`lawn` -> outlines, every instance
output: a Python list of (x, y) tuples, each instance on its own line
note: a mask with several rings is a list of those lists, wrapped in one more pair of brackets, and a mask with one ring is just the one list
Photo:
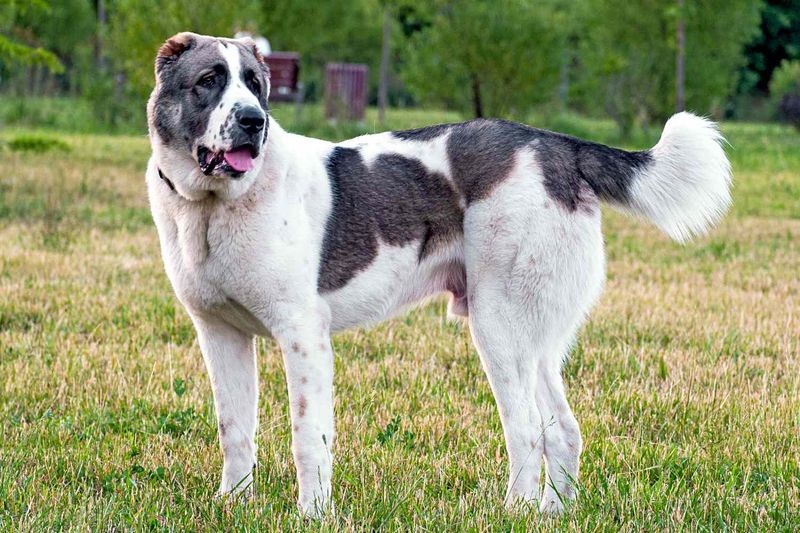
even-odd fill
[[(735, 176), (734, 210), (711, 236), (681, 247), (646, 224), (606, 210), (604, 224), (609, 259), (607, 288), (565, 368), (568, 394), (582, 428), (585, 443), (578, 503), (558, 520), (544, 520), (535, 513), (507, 515), (502, 506), (507, 466), (500, 424), (489, 388), (465, 326), (445, 320), (442, 300), (371, 329), (353, 331), (335, 336), (337, 439), (334, 493), (337, 514), (321, 523), (302, 521), (297, 514), (286, 395), (280, 355), (274, 341), (259, 340), (260, 396), (259, 459), (254, 500), (234, 505), (212, 499), (222, 469), (210, 388), (190, 321), (174, 297), (163, 269), (145, 195), (143, 172), (149, 149), (145, 136), (70, 135), (7, 129), (0, 137), (0, 529), (172, 529), (176, 530), (333, 529), (518, 529), (540, 527), (558, 530), (799, 530), (800, 521), (800, 133), (775, 125), (725, 124)], [(445, 113), (392, 112), (390, 126), (408, 127), (455, 118)], [(608, 125), (574, 118), (567, 123), (599, 140), (612, 139)], [(351, 130), (324, 126), (321, 134), (338, 138)], [(313, 130), (314, 114), (299, 117), (298, 128)], [(290, 107), (275, 111), (291, 127), (295, 111)], [(373, 111), (365, 127), (352, 130), (375, 130)], [(46, 135), (61, 140), (48, 150)]]

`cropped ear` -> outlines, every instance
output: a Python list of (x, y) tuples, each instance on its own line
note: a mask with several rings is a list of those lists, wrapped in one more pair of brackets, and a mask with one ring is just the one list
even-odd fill
[(266, 67), (267, 64), (265, 59), (259, 50), (257, 45), (255, 41), (250, 37), (243, 37), (238, 39), (241, 44), (251, 51), (258, 62), (262, 65)]
[(196, 41), (197, 34), (189, 32), (181, 32), (168, 39), (159, 49), (155, 64), (156, 75), (160, 74), (165, 67), (174, 62), (179, 58), (181, 54), (192, 47)]

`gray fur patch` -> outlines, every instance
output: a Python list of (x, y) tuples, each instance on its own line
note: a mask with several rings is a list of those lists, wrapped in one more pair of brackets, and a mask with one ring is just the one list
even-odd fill
[(487, 197), (498, 184), (509, 176), (514, 164), (514, 156), (519, 149), (528, 146), (534, 149), (542, 169), (545, 188), (549, 196), (570, 213), (580, 208), (595, 209), (598, 197), (604, 200), (625, 203), (628, 199), (629, 186), (636, 170), (649, 164), (653, 159), (649, 152), (630, 152), (556, 133), (502, 120), (476, 120), (452, 126), (447, 148), (454, 179), (468, 203)]
[(377, 255), (379, 241), (398, 246), (418, 241), (420, 261), (441, 245), (457, 237), (463, 230), (463, 214), (458, 204), (457, 194), (441, 174), (429, 172), (420, 161), (394, 154), (379, 155), (369, 169), (365, 164), (358, 149), (335, 147), (328, 158), (327, 165), (333, 200), (332, 211), (328, 220), (323, 245), (318, 286), (321, 292), (331, 291), (342, 287), (359, 272), (367, 269)]
[[(169, 48), (170, 56), (157, 58), (158, 91), (154, 98), (153, 115), (149, 121), (165, 143), (173, 146), (192, 150), (194, 141), (206, 131), (211, 113), (221, 102), (221, 98), (230, 83), (237, 82), (244, 83), (257, 98), (264, 112), (268, 113), (267, 90), (269, 83), (269, 70), (254, 48), (242, 42), (189, 34), (180, 34), (185, 36), (180, 49), (175, 51)], [(227, 63), (219, 51), (219, 43), (236, 46), (240, 53), (241, 73), (239, 80), (231, 80)], [(213, 71), (215, 78), (213, 87), (197, 87), (198, 77)], [(267, 139), (268, 117), (264, 127), (262, 142)]]
[(528, 128), (519, 124), (490, 120), (476, 120), (454, 126), (447, 141), (447, 150), (453, 177), (468, 204), (487, 197), (497, 184), (508, 177), (514, 164), (514, 155), (518, 149), (532, 142), (534, 138)]
[(438, 125), (408, 130), (398, 131), (392, 132), (392, 135), (397, 138), (402, 140), (423, 141), (430, 141), (444, 134), (450, 130), (452, 126), (451, 124), (440, 124)]
[(653, 160), (649, 152), (629, 152), (508, 121), (480, 119), (460, 124), (447, 124), (391, 133), (398, 139), (426, 142), (448, 133), (447, 152), (457, 192), (439, 173), (429, 173), (420, 161), (393, 154), (380, 155), (369, 169), (357, 149), (336, 147), (329, 156), (327, 164), (333, 199), (333, 208), (326, 227), (318, 287), (323, 292), (341, 288), (355, 275), (369, 266), (377, 255), (379, 239), (391, 245), (400, 245), (420, 241), (420, 261), (438, 246), (462, 233), (463, 215), (457, 200), (462, 196), (468, 204), (486, 198), (512, 171), (517, 151), (525, 147), (533, 148), (542, 169), (545, 189), (549, 197), (569, 213), (579, 210), (595, 212), (599, 198), (624, 204), (628, 199), (630, 183), (636, 171)]
[[(155, 99), (151, 123), (166, 144), (175, 145), (191, 150), (193, 141), (205, 132), (210, 115), (219, 102), (229, 81), (226, 63), (217, 47), (218, 39), (196, 35), (191, 37), (185, 49), (179, 55), (171, 56), (168, 62), (159, 63), (158, 73), (159, 82)], [(196, 80), (204, 71), (213, 70), (218, 78), (214, 90), (199, 91), (195, 86)]]

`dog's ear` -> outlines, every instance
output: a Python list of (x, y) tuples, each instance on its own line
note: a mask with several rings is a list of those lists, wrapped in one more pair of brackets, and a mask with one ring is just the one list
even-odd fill
[(159, 49), (155, 64), (156, 77), (169, 65), (175, 62), (180, 56), (183, 53), (194, 45), (196, 41), (196, 34), (189, 32), (183, 32), (175, 35), (167, 40)]
[(247, 38), (245, 41), (246, 45), (251, 49), (257, 61), (266, 68), (267, 63), (266, 60), (259, 50), (257, 45), (253, 39)]
[(244, 37), (239, 39), (239, 40), (247, 49), (251, 51), (258, 62), (265, 68), (268, 66), (266, 60), (259, 50), (257, 45), (255, 41), (250, 37)]

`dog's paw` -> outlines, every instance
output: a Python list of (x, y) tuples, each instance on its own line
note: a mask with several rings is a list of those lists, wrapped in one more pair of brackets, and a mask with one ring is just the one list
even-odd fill
[(568, 488), (564, 494), (559, 494), (553, 487), (548, 484), (545, 488), (539, 511), (545, 515), (556, 516), (563, 514), (569, 505), (575, 500), (576, 496), (574, 489)]
[(335, 513), (335, 507), (332, 501), (329, 497), (322, 501), (319, 500), (318, 495), (317, 495), (312, 499), (309, 498), (298, 500), (298, 506), (300, 513), (304, 518), (312, 520), (321, 520), (327, 516), (333, 516)]
[(223, 478), (216, 496), (217, 499), (229, 501), (248, 500), (252, 498), (254, 493), (254, 480), (253, 471), (251, 470), (242, 474), (236, 474), (224, 473)]
[(565, 508), (564, 504), (560, 499), (556, 498), (546, 498), (541, 501), (540, 508), (540, 512), (545, 515), (552, 516), (557, 516), (563, 514)]
[(539, 509), (539, 499), (537, 495), (514, 493), (510, 493), (505, 497), (504, 504), (507, 510), (512, 513), (527, 513)]

